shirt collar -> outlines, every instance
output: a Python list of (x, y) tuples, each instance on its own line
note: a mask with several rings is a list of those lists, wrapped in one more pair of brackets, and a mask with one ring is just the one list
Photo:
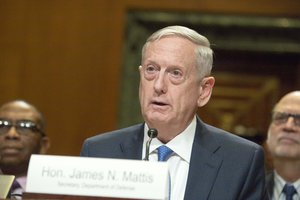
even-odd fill
[[(277, 193), (278, 197), (282, 192), (283, 188), (287, 182), (276, 172), (276, 169), (274, 172), (274, 191), (276, 195)], [(292, 184), (294, 186), (297, 191), (298, 195), (300, 195), (300, 180), (299, 178), (296, 182), (290, 183), (288, 184)]]
[[(189, 163), (190, 161), (191, 154), (194, 137), (196, 129), (196, 117), (195, 115), (193, 119), (191, 122), (185, 130), (179, 134), (165, 145), (174, 151), (175, 155), (176, 154), (184, 160)], [(154, 153), (158, 150), (156, 150), (159, 146), (164, 145), (163, 143), (156, 138), (154, 138), (151, 143), (149, 154)], [(147, 125), (148, 124), (145, 124), (144, 131), (144, 145), (149, 138), (149, 137), (147, 133), (149, 129)], [(143, 155), (145, 155), (145, 151), (144, 150)]]
[(27, 177), (25, 176), (21, 176), (23, 177), (18, 177), (17, 176), (16, 181), (18, 181), (18, 182), (24, 191), (26, 187), (26, 185)]

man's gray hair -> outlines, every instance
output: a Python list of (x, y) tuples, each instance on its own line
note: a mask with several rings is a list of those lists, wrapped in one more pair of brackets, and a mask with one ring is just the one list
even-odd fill
[(150, 43), (154, 41), (158, 40), (164, 37), (174, 36), (179, 37), (181, 37), (189, 40), (198, 46), (196, 50), (197, 68), (199, 72), (200, 77), (202, 78), (206, 76), (210, 75), (212, 69), (213, 61), (213, 52), (211, 48), (210, 47), (210, 43), (208, 39), (195, 31), (186, 27), (182, 26), (170, 26), (163, 28), (153, 33), (147, 40), (143, 47), (142, 52), (142, 60), (143, 62), (145, 52), (149, 44)]

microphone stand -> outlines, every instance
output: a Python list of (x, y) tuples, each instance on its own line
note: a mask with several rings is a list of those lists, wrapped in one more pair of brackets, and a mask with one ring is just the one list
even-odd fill
[(150, 145), (153, 138), (157, 137), (158, 133), (156, 129), (152, 128), (150, 129), (149, 129), (147, 133), (149, 137), (149, 138), (146, 143), (146, 154), (144, 160), (149, 161), (149, 157)]

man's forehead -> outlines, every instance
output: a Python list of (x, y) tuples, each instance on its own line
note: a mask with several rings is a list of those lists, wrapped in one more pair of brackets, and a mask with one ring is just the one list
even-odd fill
[(295, 112), (300, 112), (300, 98), (298, 97), (299, 98), (291, 97), (287, 97), (289, 98), (285, 98), (280, 101), (277, 105), (275, 109), (276, 110), (290, 111), (290, 112), (294, 111)]
[(31, 107), (27, 105), (19, 105), (13, 104), (9, 104), (2, 107), (1, 106), (0, 113), (0, 117), (15, 118), (23, 118), (25, 117), (27, 119), (37, 119), (38, 115), (38, 113)]

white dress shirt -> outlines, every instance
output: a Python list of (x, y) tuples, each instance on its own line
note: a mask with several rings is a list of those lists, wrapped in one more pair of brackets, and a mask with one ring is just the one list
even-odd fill
[[(287, 182), (275, 171), (274, 174), (274, 189), (273, 193), (272, 200), (285, 200), (285, 194), (282, 192), (283, 188)], [(294, 200), (300, 200), (300, 179), (293, 183), (288, 183), (293, 185), (297, 191), (297, 194), (294, 194), (293, 199)]]
[[(153, 139), (150, 146), (149, 154), (149, 162), (157, 162), (158, 158), (156, 149), (161, 145), (165, 145), (171, 149), (172, 149), (174, 153), (171, 156), (167, 161), (171, 179), (171, 195), (170, 200), (183, 200), (184, 198), (185, 191), (187, 180), (189, 169), (190, 160), (195, 133), (196, 127), (196, 115), (190, 124), (183, 132), (178, 135), (173, 139), (166, 144), (164, 144), (156, 138)], [(145, 125), (144, 133), (143, 154), (145, 158), (146, 146), (146, 142), (149, 138), (147, 132), (149, 129), (147, 125)]]

